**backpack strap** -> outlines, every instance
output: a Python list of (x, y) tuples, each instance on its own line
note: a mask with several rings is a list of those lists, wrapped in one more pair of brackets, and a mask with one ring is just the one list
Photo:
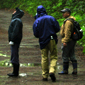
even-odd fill
[(64, 21), (64, 25), (68, 19), (70, 21), (73, 23), (74, 23), (74, 19), (72, 18), (68, 18)]
[[(72, 18), (68, 18), (64, 21), (64, 25), (63, 23), (65, 29), (65, 24), (67, 20), (68, 22), (68, 20), (73, 23), (73, 27), (74, 25), (74, 21), (76, 21)], [(71, 33), (71, 39), (72, 37), (72, 36), (74, 29), (73, 30)]]
[(74, 21), (76, 21), (72, 18), (67, 18), (64, 22), (64, 28), (65, 26), (66, 21), (68, 21), (68, 20), (72, 22), (74, 27)]

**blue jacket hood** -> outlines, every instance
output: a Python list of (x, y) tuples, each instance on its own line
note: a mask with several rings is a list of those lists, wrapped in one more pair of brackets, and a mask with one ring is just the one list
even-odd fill
[(36, 19), (41, 16), (46, 15), (47, 15), (46, 9), (41, 5), (37, 7), (37, 15), (36, 13), (35, 19)]

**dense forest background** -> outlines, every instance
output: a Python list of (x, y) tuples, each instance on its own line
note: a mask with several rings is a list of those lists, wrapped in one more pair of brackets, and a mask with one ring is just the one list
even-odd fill
[(72, 14), (70, 14), (76, 18), (76, 22), (77, 21), (80, 23), (81, 27), (84, 32), (83, 35), (84, 35), (82, 39), (78, 41), (78, 45), (79, 44), (84, 47), (83, 53), (84, 52), (85, 54), (85, 0), (0, 0), (0, 9), (5, 9), (3, 8), (12, 9), (16, 9), (14, 8), (18, 7), (23, 10), (29, 14), (33, 16), (36, 14), (36, 10), (38, 5), (42, 5), (46, 8), (48, 15), (52, 15), (54, 17), (59, 21), (60, 27), (63, 22), (64, 18), (62, 17), (62, 13), (59, 11), (62, 10), (64, 8), (70, 8), (72, 12)]

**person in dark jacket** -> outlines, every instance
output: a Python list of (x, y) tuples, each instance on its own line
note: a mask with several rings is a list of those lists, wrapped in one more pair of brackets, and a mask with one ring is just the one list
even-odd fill
[(11, 46), (11, 62), (13, 66), (13, 72), (8, 74), (7, 75), (11, 77), (15, 77), (16, 75), (16, 78), (19, 74), (19, 49), (20, 43), (22, 39), (22, 30), (23, 26), (22, 22), (20, 18), (22, 18), (22, 17), (24, 14), (24, 12), (18, 8), (16, 8), (16, 12), (15, 10), (12, 15), (12, 19), (8, 30), (8, 35), (9, 43)]
[[(34, 35), (36, 38), (39, 38), (39, 41), (41, 52), (42, 61), (41, 59), (42, 71), (43, 81), (48, 81), (48, 76), (49, 74), (53, 82), (57, 81), (56, 80), (55, 74), (56, 70), (57, 55), (57, 49), (56, 45), (58, 41), (56, 33), (59, 32), (60, 29), (58, 21), (55, 21), (57, 20), (53, 17), (49, 15), (47, 15), (46, 9), (41, 5), (37, 7), (37, 16), (36, 14), (35, 19), (36, 19), (33, 25), (33, 29)], [(48, 54), (50, 51), (50, 66), (49, 68)]]

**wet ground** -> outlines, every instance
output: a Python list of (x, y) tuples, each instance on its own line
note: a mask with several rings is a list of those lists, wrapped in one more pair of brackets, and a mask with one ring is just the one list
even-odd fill
[(48, 82), (44, 82), (42, 81), (41, 68), (40, 62), (41, 62), (40, 50), (39, 48), (38, 39), (33, 36), (33, 32), (32, 27), (34, 20), (30, 15), (26, 14), (24, 16), (22, 19), (24, 27), (23, 25), (23, 37), (22, 42), (20, 48), (20, 53), (19, 51), (20, 57), (20, 73), (18, 78), (10, 78), (7, 76), (7, 72), (8, 73), (12, 72), (12, 66), (10, 62), (10, 47), (8, 43), (8, 29), (11, 19), (11, 15), (13, 11), (11, 10), (12, 11), (6, 10), (0, 10), (0, 85), (85, 85), (85, 55), (82, 53), (83, 47), (76, 45), (75, 52), (76, 52), (76, 56), (78, 61), (78, 75), (75, 76), (71, 75), (72, 71), (72, 66), (70, 62), (69, 73), (68, 75), (58, 75), (58, 71), (59, 73), (62, 69), (62, 61), (61, 52), (61, 48), (60, 35), (59, 38), (59, 42), (57, 46), (58, 50), (58, 58), (57, 67), (56, 78), (57, 80), (54, 84), (51, 80), (50, 77), (48, 78), (49, 80)]

